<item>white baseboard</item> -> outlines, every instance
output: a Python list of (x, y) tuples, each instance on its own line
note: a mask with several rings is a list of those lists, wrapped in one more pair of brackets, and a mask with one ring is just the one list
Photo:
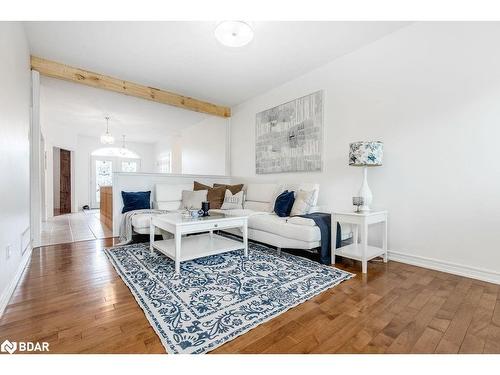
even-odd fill
[(0, 318), (1, 318), (9, 302), (11, 297), (14, 292), (16, 287), (22, 276), (31, 258), (32, 251), (32, 247), (30, 243), (30, 245), (25, 252), (23, 257), (18, 267), (18, 269), (13, 278), (10, 284), (6, 289), (0, 296)]
[(412, 255), (394, 251), (389, 251), (388, 256), (390, 260), (422, 267), (444, 272), (480, 280), (497, 284), (500, 284), (500, 272), (491, 270), (483, 269), (439, 260), (430, 258)]

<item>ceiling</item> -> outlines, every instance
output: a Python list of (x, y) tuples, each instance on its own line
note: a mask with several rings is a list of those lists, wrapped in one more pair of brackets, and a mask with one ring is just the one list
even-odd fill
[[(220, 45), (214, 37), (215, 22), (200, 22), (168, 21), (162, 22), (29, 22), (25, 23), (32, 54), (85, 69), (150, 86), (168, 90), (221, 105), (233, 106), (376, 40), (405, 26), (407, 22), (251, 22), (255, 35), (252, 42), (241, 48), (231, 48)], [(55, 91), (56, 83), (50, 86)], [(97, 115), (94, 110), (89, 116)], [(98, 103), (104, 108), (106, 103)]]
[(59, 130), (64, 129), (65, 133), (98, 137), (105, 132), (105, 116), (110, 115), (110, 133), (115, 136), (117, 144), (121, 144), (121, 135), (125, 134), (128, 141), (154, 143), (163, 138), (180, 134), (181, 130), (196, 124), (209, 116), (204, 114), (186, 110), (112, 92), (85, 86), (52, 78), (42, 77), (40, 88), (40, 113), (42, 128), (52, 127)]

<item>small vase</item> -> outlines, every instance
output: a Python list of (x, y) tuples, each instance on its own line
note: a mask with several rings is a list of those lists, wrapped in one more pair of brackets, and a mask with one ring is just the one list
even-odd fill
[(205, 216), (209, 216), (210, 204), (210, 202), (206, 201), (204, 202), (202, 202), (202, 215)]

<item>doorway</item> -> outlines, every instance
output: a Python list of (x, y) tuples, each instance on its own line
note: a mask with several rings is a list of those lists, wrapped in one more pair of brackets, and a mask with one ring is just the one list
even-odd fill
[(60, 149), (60, 205), (60, 214), (64, 214), (71, 213), (71, 152), (67, 150)]
[(72, 213), (72, 185), (71, 164), (72, 166), (71, 157), (71, 151), (55, 147), (53, 149), (53, 188), (54, 216)]

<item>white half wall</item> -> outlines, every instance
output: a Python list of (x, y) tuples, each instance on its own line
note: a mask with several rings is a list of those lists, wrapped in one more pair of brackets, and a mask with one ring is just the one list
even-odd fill
[[(361, 182), (361, 169), (348, 166), (348, 143), (360, 140), (382, 140), (385, 144), (384, 166), (369, 170), (369, 180), (374, 196), (374, 205), (389, 209), (389, 249), (398, 254), (398, 260), (423, 264), (422, 258), (438, 264), (451, 264), (446, 270), (453, 272), (453, 266), (483, 271), (482, 276), (467, 272), (469, 276), (500, 282), (500, 229), (500, 167), (495, 142), (500, 137), (500, 51), (497, 47), (500, 33), (500, 22), (424, 22), (416, 23), (233, 108), (231, 122), (231, 173), (234, 180), (316, 182), (321, 184), (319, 205), (335, 208), (350, 207), (351, 198), (356, 194)], [(325, 90), (323, 172), (265, 175), (255, 175), (255, 114), (261, 111), (318, 90)], [(375, 236), (371, 240), (376, 243), (381, 240)]]
[(121, 219), (123, 206), (123, 201), (121, 195), (122, 191), (130, 192), (143, 191), (151, 191), (151, 201), (155, 202), (155, 184), (193, 184), (194, 181), (209, 185), (216, 183), (227, 184), (231, 183), (231, 178), (227, 176), (201, 175), (175, 174), (145, 173), (113, 173), (113, 236), (119, 236), (119, 227)]
[(29, 242), (30, 234), (30, 192), (29, 188), (30, 158), (29, 130), (30, 124), (31, 89), (30, 53), (23, 27), (20, 22), (0, 22), (0, 148), (1, 152), (0, 163), (0, 174), (2, 178), (0, 185), (0, 194), (2, 198), (0, 204), (0, 317), (5, 308), (28, 259), (30, 254), (29, 248), (23, 255), (23, 250), (30, 246)]

